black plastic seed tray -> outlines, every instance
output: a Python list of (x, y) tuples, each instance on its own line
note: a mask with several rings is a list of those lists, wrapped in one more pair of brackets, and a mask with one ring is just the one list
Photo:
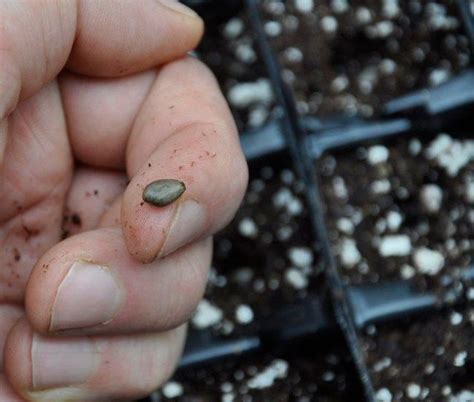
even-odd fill
[[(474, 280), (474, 258), (472, 249), (462, 268), (452, 267), (453, 275), (444, 277), (436, 284), (420, 280), (411, 270), (405, 279), (396, 278), (390, 273), (376, 281), (353, 280), (345, 277), (340, 257), (335, 246), (332, 216), (324, 163), (326, 158), (349, 154), (358, 157), (371, 146), (379, 144), (397, 153), (399, 148), (389, 148), (404, 140), (407, 144), (415, 137), (413, 148), (420, 147), (419, 138), (427, 146), (442, 132), (449, 133), (454, 142), (474, 137), (474, 123), (471, 116), (474, 111), (474, 67), (470, 67), (440, 86), (418, 90), (388, 102), (383, 108), (384, 113), (374, 121), (355, 116), (343, 116), (322, 120), (316, 117), (301, 118), (297, 112), (293, 95), (283, 81), (280, 66), (268, 42), (260, 15), (258, 0), (231, 3), (222, 11), (222, 1), (189, 1), (196, 9), (208, 15), (211, 21), (228, 18), (241, 6), (246, 10), (259, 48), (259, 53), (271, 81), (276, 103), (281, 113), (281, 117), (241, 136), (241, 142), (251, 167), (269, 163), (291, 165), (306, 187), (306, 205), (317, 245), (315, 251), (323, 261), (325, 279), (319, 288), (309, 292), (307, 296), (292, 303), (283, 304), (261, 317), (250, 330), (231, 337), (220, 337), (211, 331), (191, 331), (180, 367), (181, 372), (198, 369), (203, 365), (219, 364), (224, 361), (261, 353), (301, 348), (301, 338), (316, 341), (342, 333), (353, 360), (353, 376), (363, 389), (364, 396), (353, 395), (352, 401), (392, 401), (377, 398), (373, 383), (374, 371), (369, 372), (367, 344), (374, 343), (367, 336), (374, 332), (373, 324), (381, 324), (382, 332), (386, 331), (383, 322), (389, 322), (387, 331), (402, 329), (414, 322), (423, 324), (433, 311), (439, 316), (448, 309), (465, 309), (468, 304), (465, 293), (459, 287)], [(469, 1), (458, 0), (457, 4), (466, 34), (474, 50), (474, 20), (471, 14)], [(404, 391), (409, 396), (398, 400), (429, 398), (417, 384), (409, 384), (414, 386)], [(467, 240), (474, 238), (474, 228), (470, 227)], [(453, 389), (460, 380), (455, 372), (453, 379)], [(460, 384), (473, 391), (472, 384)], [(377, 397), (388, 398), (383, 392)]]

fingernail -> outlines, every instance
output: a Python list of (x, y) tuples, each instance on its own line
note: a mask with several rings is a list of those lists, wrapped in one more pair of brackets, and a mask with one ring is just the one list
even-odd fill
[(166, 7), (183, 14), (194, 18), (199, 16), (195, 11), (176, 0), (159, 0), (159, 4), (160, 3)]
[(205, 220), (204, 208), (196, 201), (189, 199), (178, 205), (177, 210), (166, 239), (159, 256), (160, 257), (166, 256), (195, 238), (197, 234), (203, 231)]
[(86, 338), (56, 338), (45, 337), (35, 334), (33, 337), (31, 354), (32, 358), (32, 381), (33, 389), (43, 389), (74, 385), (80, 384), (86, 382), (91, 375), (95, 373), (100, 362), (100, 353), (93, 342)]
[(75, 262), (72, 266), (60, 285), (53, 305), (52, 316), (50, 327), (51, 331), (71, 329), (78, 329), (103, 324), (111, 320), (117, 311), (121, 303), (122, 297), (122, 292), (120, 287), (116, 280), (108, 268), (90, 263), (84, 262)]

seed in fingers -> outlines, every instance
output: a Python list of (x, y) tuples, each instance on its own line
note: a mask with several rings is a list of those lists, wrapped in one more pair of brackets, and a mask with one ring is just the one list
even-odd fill
[(178, 180), (172, 179), (161, 179), (152, 182), (146, 186), (143, 192), (143, 200), (146, 202), (155, 206), (162, 207), (166, 206), (172, 203), (178, 199), (185, 191), (186, 187), (184, 183)]

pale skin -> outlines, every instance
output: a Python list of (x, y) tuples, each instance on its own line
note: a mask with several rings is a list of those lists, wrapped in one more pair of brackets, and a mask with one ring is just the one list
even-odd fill
[[(0, 401), (94, 401), (129, 400), (141, 397), (162, 385), (174, 371), (183, 347), (187, 321), (204, 293), (212, 251), (212, 235), (230, 222), (245, 192), (248, 173), (231, 115), (212, 75), (202, 63), (186, 54), (198, 44), (204, 28), (201, 19), (172, 0), (76, 0), (3, 0), (0, 4), (0, 264)], [(161, 209), (142, 202), (142, 191), (147, 184), (158, 179), (176, 179), (186, 183), (186, 191), (176, 202)], [(63, 214), (80, 216), (65, 223), (71, 236), (62, 241)]]

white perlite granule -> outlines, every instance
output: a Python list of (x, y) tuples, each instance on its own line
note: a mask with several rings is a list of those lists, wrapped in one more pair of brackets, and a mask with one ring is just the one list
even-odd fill
[(373, 365), (373, 370), (376, 372), (380, 372), (391, 366), (392, 362), (392, 360), (388, 357), (384, 357)]
[(371, 183), (371, 189), (374, 194), (384, 194), (388, 193), (391, 189), (391, 185), (389, 180), (385, 179), (380, 179), (382, 180), (376, 180)]
[(387, 18), (393, 18), (397, 17), (400, 13), (400, 7), (398, 1), (399, 0), (383, 0), (383, 11), (382, 9), (383, 15)]
[(411, 383), (407, 386), (406, 390), (407, 396), (411, 399), (416, 399), (420, 396), (421, 392), (421, 386), (415, 383)]
[(172, 399), (170, 398), (175, 398), (181, 396), (183, 393), (183, 387), (180, 383), (171, 381), (165, 384), (162, 389), (163, 395), (167, 398)]
[(294, 288), (299, 290), (302, 289), (306, 288), (308, 285), (308, 280), (304, 273), (299, 270), (299, 269), (294, 268), (290, 268), (286, 270), (285, 274), (285, 278), (286, 282)]
[(195, 327), (200, 329), (207, 328), (214, 325), (218, 323), (222, 320), (223, 316), (223, 311), (205, 299), (200, 301), (192, 319), (192, 322)]
[(422, 144), (421, 141), (415, 138), (409, 141), (409, 151), (411, 155), (418, 155), (422, 148)]
[(273, 94), (270, 82), (266, 79), (260, 79), (254, 82), (239, 83), (232, 87), (228, 92), (228, 99), (231, 104), (237, 108), (244, 108), (254, 103), (260, 103), (269, 104), (273, 99)]
[(416, 271), (415, 270), (413, 267), (407, 264), (404, 264), (401, 268), (400, 270), (400, 274), (403, 279), (409, 279), (415, 276)]
[(342, 238), (339, 247), (339, 252), (340, 260), (342, 265), (348, 268), (352, 268), (358, 263), (359, 263), (362, 257), (357, 247), (355, 240), (350, 238)]
[(235, 393), (231, 392), (222, 395), (221, 402), (234, 402), (236, 395), (235, 397)]
[(326, 16), (321, 19), (321, 28), (326, 32), (331, 34), (337, 31), (338, 25), (337, 19), (332, 16)]
[(283, 55), (288, 62), (293, 63), (301, 63), (304, 57), (303, 53), (299, 48), (293, 47), (288, 47), (288, 48), (284, 50)]
[(249, 306), (245, 304), (240, 304), (237, 308), (235, 312), (235, 317), (236, 321), (240, 324), (248, 324), (252, 322), (254, 317), (254, 315), (253, 311), (250, 306)]
[(338, 75), (331, 83), (331, 88), (335, 93), (339, 93), (343, 91), (348, 88), (349, 82), (349, 81), (346, 75)]
[(449, 400), (449, 402), (473, 402), (474, 400), (474, 392), (472, 391), (467, 390), (463, 390), (457, 394), (451, 396)]
[(239, 223), (238, 228), (239, 232), (242, 236), (250, 238), (254, 238), (257, 236), (258, 232), (258, 228), (256, 224), (253, 219), (247, 217), (242, 219)]
[(389, 156), (389, 151), (387, 147), (380, 145), (374, 145), (369, 148), (367, 152), (367, 160), (369, 164), (374, 165), (386, 162), (388, 160)]
[(330, 5), (333, 12), (338, 13), (338, 14), (346, 12), (349, 8), (349, 5), (347, 0), (332, 0)]
[(343, 178), (339, 176), (337, 176), (333, 178), (332, 183), (334, 193), (338, 198), (345, 199), (348, 197), (348, 191), (345, 182)]
[(265, 23), (264, 28), (266, 34), (271, 37), (275, 37), (281, 34), (282, 32), (282, 27), (280, 23), (276, 21), (269, 21)]
[(433, 70), (432, 70), (429, 76), (429, 82), (431, 86), (436, 86), (441, 84), (445, 82), (449, 79), (450, 75), (450, 74), (449, 70), (442, 68), (438, 68)]
[(466, 351), (462, 351), (456, 355), (453, 362), (454, 366), (459, 367), (463, 367), (465, 364), (467, 357), (467, 353)]
[(430, 160), (435, 160), (440, 167), (444, 168), (449, 176), (454, 177), (458, 175), (459, 171), (471, 161), (474, 160), (474, 140), (466, 140), (462, 141), (458, 140), (454, 140), (447, 134), (440, 134), (436, 139), (431, 142), (429, 146), (425, 151), (425, 157)]
[(387, 214), (386, 219), (387, 225), (390, 230), (394, 232), (398, 230), (403, 220), (402, 216), (399, 212), (395, 211), (389, 211)]
[(313, 0), (295, 0), (295, 9), (302, 13), (308, 13), (312, 11), (314, 6), (314, 4)]
[(236, 57), (242, 62), (248, 64), (252, 63), (256, 60), (257, 56), (257, 55), (254, 49), (250, 44), (245, 43), (241, 43), (236, 46), (236, 47), (234, 51)]
[(444, 257), (440, 252), (424, 247), (415, 250), (413, 257), (414, 263), (420, 273), (430, 275), (435, 275), (439, 273), (444, 266), (445, 261)]
[(292, 247), (288, 252), (288, 256), (290, 260), (295, 266), (304, 268), (310, 266), (313, 262), (313, 254), (310, 248), (304, 247)]
[(438, 185), (434, 184), (426, 184), (421, 188), (420, 193), (420, 198), (423, 206), (426, 211), (430, 213), (436, 213), (440, 210), (442, 202), (443, 197), (443, 193), (441, 189)]
[(237, 18), (232, 18), (225, 24), (223, 32), (225, 37), (230, 39), (234, 39), (238, 37), (243, 31), (244, 27), (243, 21), (241, 19)]
[(392, 400), (392, 395), (390, 391), (386, 388), (380, 388), (376, 393), (375, 397), (377, 402), (391, 402)]
[(336, 223), (337, 229), (342, 232), (349, 235), (353, 234), (354, 230), (354, 225), (352, 221), (348, 218), (343, 217), (343, 218), (338, 219)]
[(272, 386), (275, 380), (285, 378), (288, 372), (288, 363), (281, 359), (276, 359), (266, 368), (260, 373), (256, 375), (247, 382), (248, 387), (252, 389), (263, 389)]
[(380, 243), (378, 249), (380, 255), (384, 257), (399, 256), (406, 256), (411, 253), (412, 247), (410, 238), (406, 235), (388, 235), (381, 238)]
[(368, 8), (364, 7), (358, 7), (355, 14), (356, 18), (356, 22), (362, 25), (367, 24), (371, 22), (373, 17), (371, 12)]
[(450, 317), (450, 321), (451, 325), (456, 326), (462, 323), (463, 319), (463, 315), (458, 312), (455, 311), (454, 313), (453, 311)]

